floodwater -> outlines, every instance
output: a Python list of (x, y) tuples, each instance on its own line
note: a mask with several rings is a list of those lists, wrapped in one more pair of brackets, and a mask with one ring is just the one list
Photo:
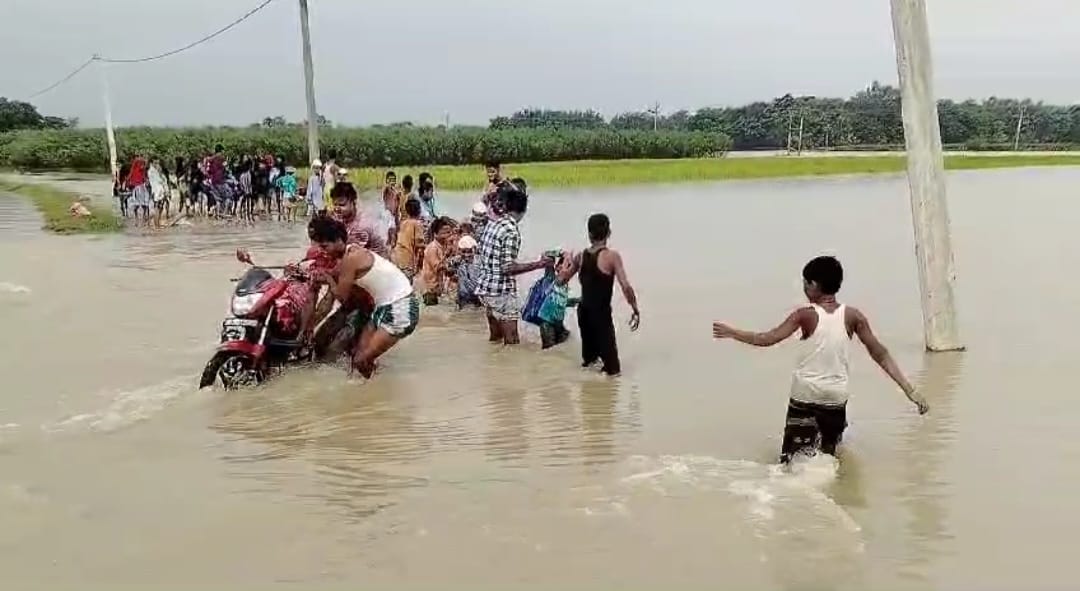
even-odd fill
[[(418, 332), (389, 354), (374, 381), (350, 383), (338, 367), (297, 370), (251, 392), (196, 391), (197, 375), (211, 352), (238, 265), (230, 253), (243, 244), (268, 263), (298, 257), (304, 231), (271, 224), (252, 230), (192, 227), (166, 234), (63, 238), (40, 234), (33, 210), (21, 201), (0, 197), (0, 405), (0, 572), (9, 585), (199, 584), (327, 586), (646, 587), (761, 589), (1061, 589), (1074, 587), (1075, 532), (1080, 530), (1076, 381), (1075, 305), (1080, 303), (1077, 168), (951, 173), (949, 183), (965, 354), (924, 356), (906, 184), (899, 176), (537, 192), (523, 227), (526, 253), (581, 245), (587, 213), (607, 211), (642, 303), (643, 328), (619, 333), (626, 374), (610, 380), (578, 369), (576, 339), (558, 350), (540, 353), (535, 331), (516, 350), (490, 346), (479, 314), (427, 308)], [(839, 468), (819, 458), (782, 474), (775, 466), (793, 352), (789, 346), (766, 352), (710, 340), (712, 319), (768, 328), (800, 300), (800, 265), (821, 252), (837, 253), (848, 268), (843, 299), (861, 307), (932, 404), (931, 414), (921, 418), (864, 354), (855, 351), (850, 427)], [(457, 214), (468, 210), (468, 198), (449, 196), (443, 204)]]

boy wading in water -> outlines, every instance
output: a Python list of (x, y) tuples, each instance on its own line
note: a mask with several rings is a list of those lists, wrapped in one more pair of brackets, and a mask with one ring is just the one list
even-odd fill
[(590, 367), (599, 360), (603, 362), (602, 371), (612, 377), (622, 372), (617, 349), (611, 302), (616, 279), (632, 312), (629, 324), (631, 331), (636, 331), (640, 324), (640, 315), (635, 292), (627, 276), (621, 255), (615, 250), (608, 248), (607, 241), (611, 235), (610, 220), (605, 213), (591, 215), (587, 223), (590, 247), (576, 255), (574, 267), (581, 283), (581, 297), (578, 303), (577, 315), (582, 347), (582, 367)]
[(759, 333), (740, 330), (720, 322), (713, 323), (713, 337), (719, 339), (733, 339), (749, 345), (765, 347), (776, 345), (800, 330), (804, 349), (794, 372), (780, 460), (787, 463), (799, 451), (812, 451), (819, 446), (821, 451), (834, 456), (847, 422), (849, 346), (852, 335), (857, 336), (873, 359), (917, 407), (920, 414), (925, 414), (930, 407), (905, 377), (887, 349), (875, 336), (865, 315), (857, 309), (838, 303), (836, 297), (843, 280), (843, 268), (835, 257), (823, 256), (811, 260), (803, 269), (804, 292), (810, 303), (794, 311), (777, 327), (767, 332)]

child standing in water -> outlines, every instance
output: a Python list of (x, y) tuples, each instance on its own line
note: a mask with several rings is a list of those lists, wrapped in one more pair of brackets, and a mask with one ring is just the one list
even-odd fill
[(295, 174), (295, 168), (291, 167), (286, 167), (284, 175), (276, 178), (276, 184), (281, 193), (282, 198), (285, 203), (286, 219), (289, 221), (296, 221), (297, 208), (299, 207), (298, 184)]
[(477, 268), (475, 258), (475, 253), (477, 246), (477, 242), (471, 235), (465, 234), (458, 239), (456, 246), (456, 254), (447, 261), (448, 268), (455, 276), (457, 287), (457, 303), (459, 311), (467, 305), (479, 308), (481, 304), (474, 292), (476, 286)]
[(561, 255), (557, 261), (556, 266), (552, 271), (554, 275), (552, 286), (541, 306), (538, 315), (541, 322), (539, 326), (541, 337), (542, 349), (548, 349), (568, 340), (570, 333), (566, 328), (564, 323), (566, 308), (577, 305), (578, 299), (569, 297), (569, 288), (568, 284), (574, 273), (574, 263), (572, 257)]
[(409, 200), (405, 205), (406, 217), (400, 224), (395, 245), (392, 252), (392, 260), (406, 275), (411, 281), (418, 272), (426, 244), (425, 243), (424, 231), (420, 218), (421, 209), (418, 200)]
[(836, 298), (843, 280), (843, 270), (839, 260), (830, 256), (821, 256), (810, 261), (803, 269), (804, 292), (810, 304), (793, 311), (777, 328), (761, 333), (740, 330), (720, 322), (713, 323), (713, 337), (719, 339), (732, 339), (752, 346), (769, 347), (784, 341), (798, 330), (804, 343), (804, 351), (793, 375), (780, 461), (787, 463), (797, 452), (815, 449), (815, 443), (820, 442), (820, 451), (834, 456), (846, 425), (846, 406), (848, 399), (848, 350), (851, 337), (855, 335), (863, 343), (871, 357), (917, 407), (920, 414), (925, 414), (930, 407), (905, 377), (887, 349), (875, 336), (865, 315), (857, 309), (839, 303)]
[(433, 221), (431, 228), (432, 240), (424, 249), (419, 277), (419, 283), (423, 296), (423, 302), (425, 306), (437, 305), (444, 290), (447, 274), (447, 254), (451, 243), (453, 226), (452, 222), (449, 218), (441, 217)]

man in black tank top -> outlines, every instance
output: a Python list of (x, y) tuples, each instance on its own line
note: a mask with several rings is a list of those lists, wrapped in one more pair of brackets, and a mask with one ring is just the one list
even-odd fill
[(575, 256), (575, 265), (582, 288), (580, 301), (577, 310), (579, 329), (581, 334), (583, 367), (589, 367), (599, 360), (603, 362), (602, 371), (610, 376), (620, 374), (621, 367), (618, 355), (612, 311), (613, 286), (616, 279), (632, 311), (632, 316), (629, 324), (632, 331), (636, 331), (640, 322), (640, 315), (634, 290), (628, 279), (621, 256), (618, 252), (607, 247), (607, 241), (611, 234), (609, 217), (604, 214), (593, 214), (588, 221), (590, 247)]

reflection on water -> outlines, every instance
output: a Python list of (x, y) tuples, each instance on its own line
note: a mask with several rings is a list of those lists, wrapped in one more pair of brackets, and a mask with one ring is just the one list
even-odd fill
[(954, 397), (960, 384), (965, 357), (963, 353), (949, 352), (926, 355), (917, 386), (931, 405), (932, 413), (920, 421), (913, 422), (900, 441), (906, 456), (904, 477), (899, 482), (897, 497), (908, 513), (907, 528), (911, 547), (902, 561), (901, 576), (927, 583), (929, 567), (945, 550), (942, 543), (951, 537), (948, 519), (948, 498), (952, 492), (944, 468), (950, 447), (956, 435), (954, 411)]
[[(301, 228), (276, 223), (245, 227), (207, 225), (89, 239), (43, 236), (19, 201), (0, 199), (0, 321), (13, 337), (0, 342), (0, 570), (10, 581), (178, 584), (295, 582), (441, 586), (482, 581), (496, 585), (717, 586), (754, 589), (985, 588), (1032, 581), (1051, 588), (1071, 579), (1069, 542), (1080, 523), (1074, 504), (1077, 412), (1071, 389), (1080, 344), (1060, 331), (1060, 313), (1080, 297), (1079, 286), (1060, 270), (1080, 263), (1074, 240), (1080, 205), (1065, 189), (1080, 183), (1080, 171), (1062, 169), (949, 175), (967, 354), (923, 354), (908, 205), (901, 176), (537, 193), (523, 224), (523, 258), (554, 246), (581, 247), (587, 214), (606, 211), (642, 302), (646, 322), (637, 334), (623, 331), (627, 310), (616, 305), (625, 374), (612, 380), (578, 368), (577, 340), (541, 353), (536, 331), (526, 328), (523, 347), (489, 346), (480, 312), (425, 308), (420, 329), (389, 354), (374, 381), (349, 381), (339, 367), (302, 368), (242, 393), (195, 392), (194, 381), (213, 348), (238, 264), (231, 253), (243, 245), (268, 264), (298, 257), (305, 240)], [(933, 412), (922, 418), (862, 352), (853, 350), (851, 420), (839, 465), (819, 457), (789, 473), (773, 465), (792, 361), (790, 347), (764, 352), (711, 342), (708, 323), (719, 317), (756, 327), (772, 324), (802, 298), (796, 276), (806, 259), (824, 250), (839, 253), (847, 270), (843, 297), (872, 316), (876, 330), (929, 399)], [(442, 202), (454, 215), (467, 213), (471, 197), (446, 195)], [(668, 227), (672, 199), (695, 213)], [(1024, 540), (1002, 555), (1000, 540)], [(761, 227), (785, 229), (764, 242)], [(1026, 208), (1013, 207), (1013, 195), (1024, 195)]]

